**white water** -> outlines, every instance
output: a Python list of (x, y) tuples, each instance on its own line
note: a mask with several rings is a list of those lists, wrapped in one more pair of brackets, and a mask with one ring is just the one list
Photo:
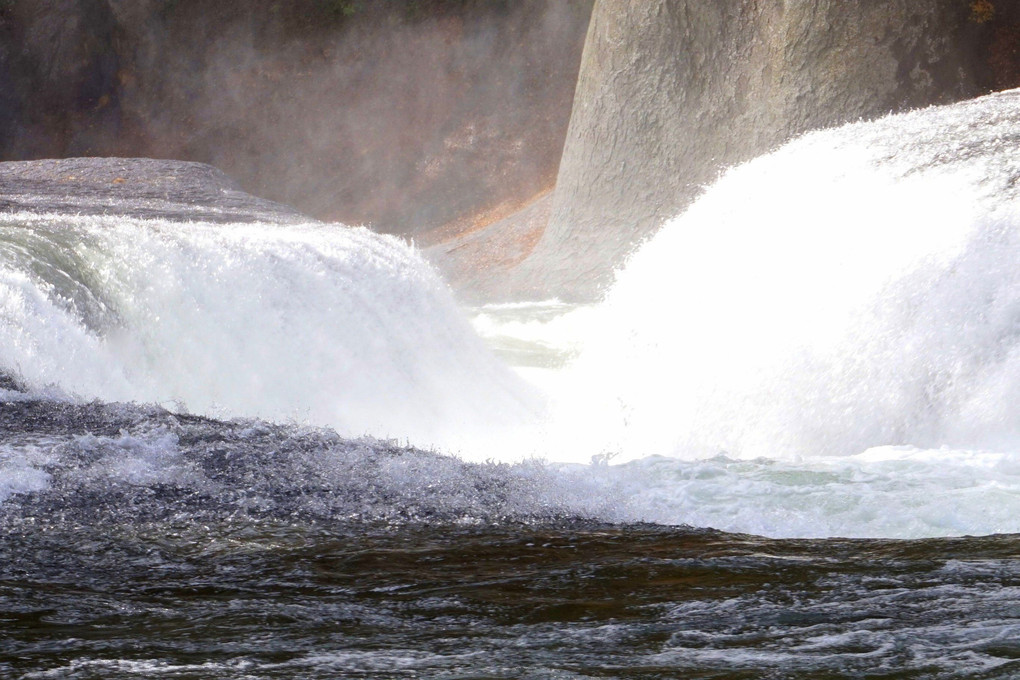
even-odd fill
[[(806, 136), (768, 156), (730, 171), (635, 254), (602, 305), (577, 309), (556, 306), (488, 308), (475, 318), (476, 329), (547, 399), (548, 407), (486, 352), (427, 267), (392, 240), (335, 226), (188, 225), (95, 218), (8, 216), (0, 226), (0, 366), (14, 367), (35, 390), (52, 383), (81, 397), (168, 403), (197, 412), (327, 424), (344, 434), (395, 437), (472, 458), (514, 460), (533, 455), (573, 464), (549, 471), (611, 501), (577, 506), (608, 520), (684, 523), (779, 536), (923, 536), (1020, 531), (1020, 266), (1020, 203), (1015, 185), (1020, 175), (1020, 95), (1016, 92)], [(45, 483), (24, 467), (10, 493)], [(596, 457), (623, 464), (577, 468)]]
[[(728, 172), (683, 215), (673, 220), (635, 253), (602, 304), (556, 315), (557, 306), (482, 309), (475, 327), (553, 396), (553, 414), (545, 438), (549, 449), (580, 463), (595, 454), (633, 463), (617, 468), (632, 519), (688, 523), (773, 535), (921, 536), (1020, 531), (1020, 215), (1020, 117), (1016, 113), (1020, 94), (1014, 92), (808, 135), (771, 154)], [(551, 369), (566, 353), (577, 355), (565, 368)]]
[(408, 248), (394, 239), (336, 225), (220, 225), (105, 218), (19, 214), (0, 217), (0, 366), (10, 367), (34, 390), (50, 385), (86, 399), (137, 401), (219, 416), (257, 416), (273, 420), (328, 424), (345, 435), (404, 439), (450, 451), (476, 451), (491, 438), (532, 418), (539, 407), (530, 391), (490, 354), (473, 334), (441, 282)]
[[(633, 256), (603, 303), (579, 319), (555, 321), (560, 327), (577, 324), (584, 336), (579, 356), (562, 378), (556, 422), (590, 423), (588, 449), (597, 443), (626, 460), (656, 454), (693, 459), (722, 453), (739, 458), (763, 457), (790, 460), (859, 453), (873, 446), (896, 445), (1020, 451), (1020, 266), (1020, 203), (1014, 183), (1020, 175), (1020, 125), (993, 117), (999, 107), (1017, 106), (1015, 95), (999, 103), (990, 98), (981, 128), (968, 128), (977, 116), (963, 107), (949, 107), (811, 134), (772, 154), (730, 171), (683, 215), (668, 224)], [(903, 138), (918, 146), (900, 148)]]

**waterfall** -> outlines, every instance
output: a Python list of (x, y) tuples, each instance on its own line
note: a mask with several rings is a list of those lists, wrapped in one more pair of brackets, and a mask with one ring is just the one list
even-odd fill
[(327, 425), (349, 436), (371, 435), (478, 455), (477, 440), (518, 424), (539, 408), (530, 390), (489, 354), (458, 311), (444, 285), (410, 248), (395, 239), (340, 225), (214, 224), (22, 213), (0, 217), (0, 364), (36, 391), (50, 387), (81, 398), (155, 403), (207, 415), (256, 417)]

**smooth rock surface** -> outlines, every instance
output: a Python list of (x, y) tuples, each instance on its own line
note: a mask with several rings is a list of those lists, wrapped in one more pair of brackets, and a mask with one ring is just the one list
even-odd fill
[(727, 167), (762, 154), (802, 132), (925, 105), (958, 101), (1007, 85), (1008, 65), (989, 62), (998, 36), (1019, 20), (1016, 6), (998, 2), (991, 20), (980, 24), (969, 3), (956, 0), (792, 0), (785, 2), (665, 0), (598, 0), (591, 22), (548, 228), (518, 277), (532, 282), (537, 297), (592, 299), (612, 277), (612, 272), (641, 240), (683, 209)]
[(547, 225), (551, 211), (553, 195), (551, 191), (539, 195), (524, 208), (506, 217), (452, 239), (424, 248), (421, 252), (438, 270), (463, 303), (478, 304), (496, 300), (528, 299), (536, 294), (536, 289), (517, 275), (519, 265), (530, 256)]
[(6, 212), (64, 213), (94, 215), (122, 215), (131, 217), (220, 222), (246, 222), (263, 221), (283, 223), (299, 222), (310, 219), (291, 207), (256, 197), (242, 191), (232, 179), (214, 167), (199, 163), (138, 158), (73, 158), (69, 159), (0, 162), (0, 215)]

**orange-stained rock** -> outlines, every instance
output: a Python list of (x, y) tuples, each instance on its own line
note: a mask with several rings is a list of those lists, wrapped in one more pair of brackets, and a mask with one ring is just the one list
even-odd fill
[(546, 228), (552, 203), (552, 191), (548, 190), (536, 196), (522, 209), (501, 219), (423, 249), (422, 254), (435, 265), (463, 302), (478, 303), (498, 300), (529, 299), (541, 294), (541, 290), (518, 276), (517, 266), (529, 256)]

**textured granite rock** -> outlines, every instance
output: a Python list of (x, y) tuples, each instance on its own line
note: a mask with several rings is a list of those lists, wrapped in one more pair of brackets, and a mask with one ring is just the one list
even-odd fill
[(995, 36), (1017, 19), (1015, 3), (997, 3), (994, 19), (981, 24), (966, 0), (789, 0), (780, 3), (749, 0), (598, 0), (590, 25), (566, 144), (560, 167), (549, 225), (518, 278), (532, 282), (535, 297), (594, 298), (635, 245), (684, 208), (727, 167), (762, 154), (801, 132), (925, 105), (963, 100), (1005, 84), (994, 81), (988, 49)]

